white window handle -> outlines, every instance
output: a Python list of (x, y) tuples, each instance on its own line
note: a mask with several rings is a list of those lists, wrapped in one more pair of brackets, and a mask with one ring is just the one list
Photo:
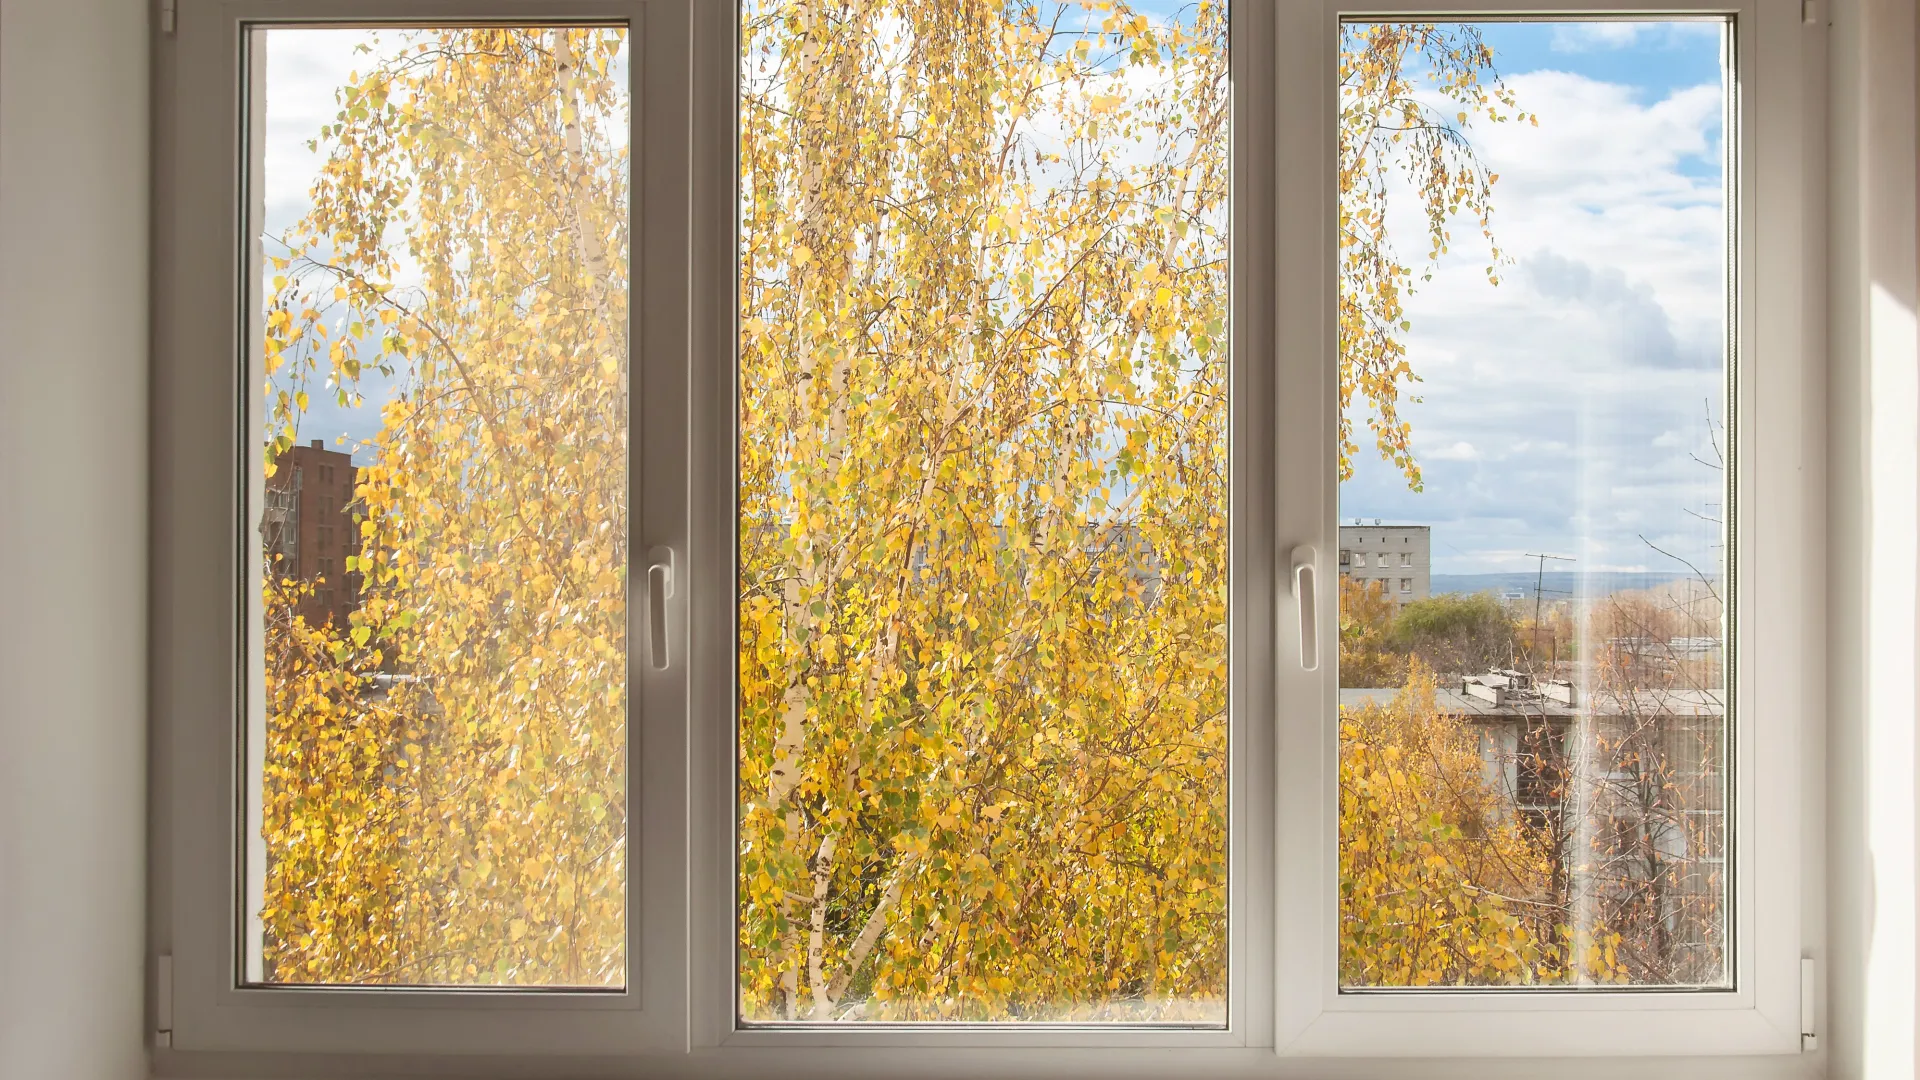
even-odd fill
[(647, 577), (648, 631), (650, 659), (653, 669), (665, 671), (670, 663), (668, 644), (667, 602), (675, 594), (675, 556), (672, 548), (663, 544), (650, 548)]
[(1292, 554), (1292, 591), (1297, 604), (1299, 619), (1301, 666), (1305, 671), (1315, 671), (1318, 667), (1315, 564), (1317, 551), (1310, 544), (1294, 547)]

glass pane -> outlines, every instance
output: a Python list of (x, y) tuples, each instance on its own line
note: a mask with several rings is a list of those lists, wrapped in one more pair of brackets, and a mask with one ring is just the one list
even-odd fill
[(1223, 1023), (1226, 987), (1228, 98), (1225, 9), (1219, 4), (991, 4), (967, 10), (916, 0), (748, 0), (742, 10), (739, 457), (738, 981), (744, 1021), (1043, 1021)]
[(1340, 95), (1341, 292), (1340, 677), (1341, 982), (1358, 988), (1452, 985), (1729, 986), (1726, 819), (1729, 443), (1732, 356), (1727, 151), (1731, 25), (1718, 18), (1668, 21), (1352, 22), (1343, 26)]
[(249, 453), (258, 542), (251, 564), (247, 978), (268, 983), (621, 987), (625, 981), (629, 207), (627, 32), (606, 27), (490, 27), (447, 29), (257, 28), (250, 33), (253, 332)]

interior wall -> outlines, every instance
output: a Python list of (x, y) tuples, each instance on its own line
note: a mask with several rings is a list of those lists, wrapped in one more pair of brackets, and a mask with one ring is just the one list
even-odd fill
[(1915, 900), (1919, 805), (1915, 795), (1920, 613), (1920, 332), (1916, 330), (1916, 167), (1915, 6), (1913, 0), (1836, 0), (1832, 10), (1829, 157), (1830, 570), (1829, 907), (1828, 1005), (1824, 1011), (1834, 1077), (1911, 1078), (1916, 1075), (1916, 1009), (1920, 1007), (1920, 971), (1915, 968), (1920, 912)]
[(115, 1080), (143, 1076), (145, 898), (148, 266), (148, 7), (142, 0), (0, 0), (0, 1076), (15, 1080)]

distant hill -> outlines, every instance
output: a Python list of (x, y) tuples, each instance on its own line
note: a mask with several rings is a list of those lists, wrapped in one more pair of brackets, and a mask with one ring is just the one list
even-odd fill
[[(1548, 571), (1540, 582), (1548, 600), (1582, 596), (1599, 598), (1618, 592), (1647, 589), (1678, 581), (1692, 580), (1692, 575), (1685, 572), (1590, 572)], [(1518, 592), (1528, 600), (1534, 596), (1537, 576), (1530, 572), (1486, 574), (1434, 574), (1430, 580), (1433, 594), (1492, 592), (1498, 594)]]

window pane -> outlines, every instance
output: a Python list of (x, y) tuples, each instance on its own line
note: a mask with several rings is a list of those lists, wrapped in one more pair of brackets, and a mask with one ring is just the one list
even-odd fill
[(491, 27), (452, 29), (261, 28), (250, 32), (254, 322), (249, 450), (260, 547), (250, 561), (248, 925), (245, 978), (268, 983), (621, 987), (626, 979), (628, 108), (626, 31), (599, 27)]
[(1341, 981), (1356, 988), (1449, 985), (1729, 986), (1726, 858), (1728, 409), (1731, 381), (1729, 210), (1726, 159), (1730, 25), (1720, 18), (1664, 21), (1348, 22), (1341, 33), (1341, 547), (1385, 544), (1376, 564), (1401, 566), (1395, 592), (1342, 568), (1340, 673)]
[(1218, 3), (953, 5), (909, 0), (749, 0), (742, 10), (739, 494), (738, 979), (744, 1021), (1223, 1021), (1226, 969), (1228, 108), (1225, 11)]

